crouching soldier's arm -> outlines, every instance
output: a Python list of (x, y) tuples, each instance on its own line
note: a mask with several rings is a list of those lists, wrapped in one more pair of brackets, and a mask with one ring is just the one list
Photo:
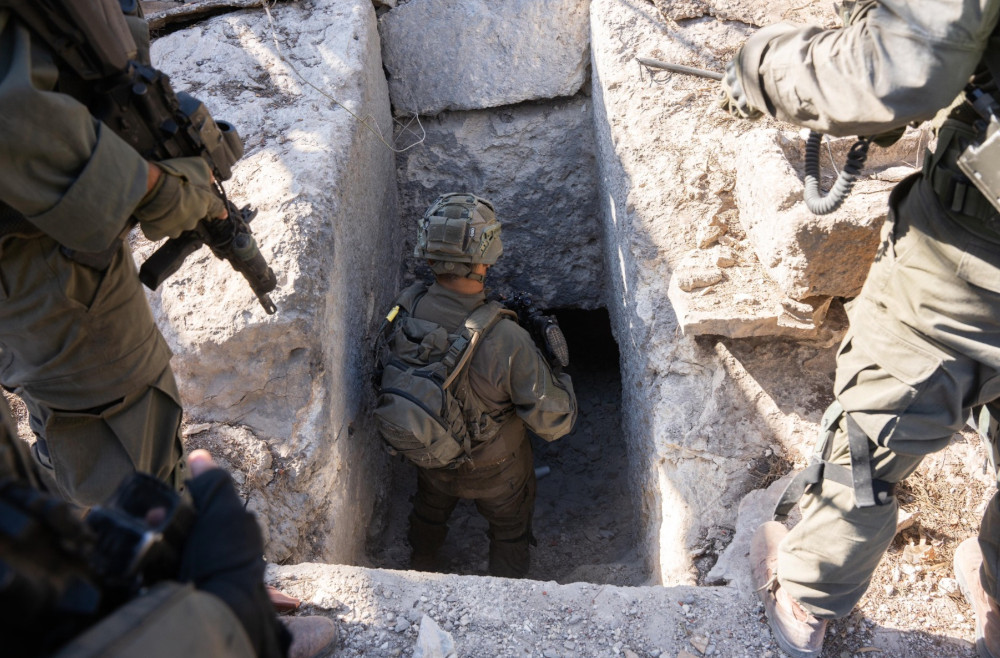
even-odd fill
[(212, 594), (225, 602), (241, 623), (258, 658), (270, 658), (285, 655), (292, 638), (276, 618), (263, 583), (265, 565), (261, 533), (253, 516), (245, 510), (228, 473), (218, 468), (207, 454), (201, 455), (196, 451), (189, 459), (193, 478), (187, 483), (198, 514), (197, 519), (185, 545), (178, 580), (194, 583), (198, 590)]

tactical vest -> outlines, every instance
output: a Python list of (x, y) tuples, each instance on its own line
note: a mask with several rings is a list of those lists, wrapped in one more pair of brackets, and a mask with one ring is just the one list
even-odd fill
[(938, 141), (933, 153), (928, 150), (923, 163), (923, 175), (945, 208), (955, 218), (979, 235), (988, 236), (1000, 242), (1000, 121), (989, 114), (1000, 115), (1000, 28), (999, 22), (991, 34), (981, 60), (964, 92), (965, 98), (948, 115), (937, 131)]
[(469, 367), (476, 350), (490, 330), (506, 317), (516, 319), (516, 315), (496, 302), (487, 302), (473, 311), (458, 330), (450, 334), (438, 323), (412, 317), (413, 311), (427, 290), (423, 284), (416, 284), (401, 293), (380, 332), (377, 357), (379, 370), (375, 419), (379, 432), (390, 447), (421, 468), (453, 468), (471, 460), (474, 449), (491, 441), (498, 436), (509, 413), (489, 413), (469, 384)]

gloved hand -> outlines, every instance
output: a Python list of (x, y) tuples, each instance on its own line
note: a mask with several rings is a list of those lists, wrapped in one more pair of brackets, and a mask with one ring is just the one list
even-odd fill
[(735, 118), (753, 120), (758, 118), (763, 114), (760, 110), (749, 105), (744, 89), (743, 80), (743, 72), (739, 63), (740, 59), (740, 52), (738, 52), (734, 59), (728, 63), (724, 77), (720, 82), (721, 89), (718, 98), (718, 105)]
[(183, 231), (192, 229), (201, 219), (226, 217), (226, 206), (214, 191), (212, 184), (212, 173), (206, 162), (200, 157), (185, 157), (160, 161), (155, 164), (162, 172), (156, 184), (149, 190), (133, 213), (146, 237), (154, 241), (166, 237), (176, 237)]
[(198, 589), (215, 595), (227, 604), (242, 623), (258, 657), (285, 656), (291, 637), (275, 616), (263, 582), (264, 568), (262, 535), (253, 515), (246, 511), (229, 475), (217, 467), (205, 450), (191, 452), (188, 458), (191, 476), (187, 485), (198, 515), (183, 549), (178, 580), (193, 583)]

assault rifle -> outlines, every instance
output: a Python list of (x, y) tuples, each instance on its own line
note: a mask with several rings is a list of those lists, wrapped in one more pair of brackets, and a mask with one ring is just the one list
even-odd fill
[(535, 305), (530, 295), (525, 292), (519, 292), (508, 298), (503, 295), (496, 295), (496, 299), (508, 309), (513, 311), (517, 314), (518, 322), (531, 336), (536, 345), (542, 352), (554, 369), (559, 370), (569, 365), (569, 354), (567, 342), (556, 318), (552, 315), (547, 315)]
[(187, 256), (207, 244), (215, 256), (226, 261), (246, 279), (268, 315), (277, 311), (268, 294), (276, 288), (277, 279), (260, 252), (248, 224), (257, 212), (246, 206), (240, 210), (229, 200), (220, 182), (231, 178), (232, 167), (244, 154), (243, 144), (235, 128), (227, 122), (214, 120), (201, 102), (184, 92), (175, 93), (166, 74), (139, 61), (138, 51), (122, 12), (137, 12), (137, 0), (0, 0), (0, 8), (9, 8), (45, 42), (61, 60), (86, 83), (89, 111), (137, 150), (145, 158), (152, 161), (194, 156), (204, 158), (215, 176), (214, 190), (229, 210), (227, 219), (203, 218), (195, 228), (167, 241), (140, 268), (140, 281), (153, 290), (180, 268)]

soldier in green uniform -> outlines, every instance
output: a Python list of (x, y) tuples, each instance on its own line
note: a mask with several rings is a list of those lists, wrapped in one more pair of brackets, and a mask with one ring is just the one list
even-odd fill
[[(996, 111), (999, 43), (996, 29), (1000, 5), (997, 0), (868, 1), (854, 4), (842, 30), (780, 24), (760, 30), (747, 41), (728, 68), (722, 87), (721, 104), (736, 117), (753, 118), (764, 113), (826, 134), (878, 136), (939, 114), (937, 147), (927, 156), (923, 170), (898, 184), (892, 193), (881, 245), (861, 294), (848, 305), (851, 325), (838, 354), (834, 392), (837, 399), (823, 419), (823, 435), (813, 464), (784, 497), (788, 507), (803, 489), (801, 522), (790, 531), (777, 522), (766, 523), (755, 533), (750, 554), (752, 572), (778, 643), (792, 656), (814, 656), (820, 653), (827, 620), (846, 616), (863, 595), (881, 557), (895, 535), (897, 506), (893, 486), (913, 472), (925, 455), (943, 449), (976, 408), (1000, 397), (1000, 214), (955, 163), (967, 146), (981, 141), (989, 112)], [(958, 579), (977, 616), (977, 644), (981, 656), (1000, 657), (1000, 626), (997, 573), (1000, 550), (1000, 498), (995, 494), (986, 511), (978, 540), (970, 539), (957, 548), (955, 564)]]
[(0, 568), (5, 576), (0, 581), (0, 628), (6, 652), (20, 656), (166, 656), (207, 657), (310, 658), (327, 649), (336, 636), (336, 628), (329, 618), (314, 616), (276, 618), (263, 583), (262, 536), (253, 515), (245, 510), (228, 474), (217, 468), (206, 450), (189, 454), (191, 503), (197, 515), (182, 544), (178, 571), (173, 578), (152, 583), (129, 599), (119, 603), (121, 585), (93, 568), (88, 556), (95, 550), (94, 533), (64, 502), (49, 498), (38, 478), (36, 468), (16, 433), (6, 402), (0, 398)]
[[(472, 499), (489, 524), (489, 571), (493, 576), (525, 577), (530, 564), (531, 523), (536, 487), (532, 451), (526, 428), (549, 442), (570, 433), (578, 411), (570, 377), (564, 373), (556, 376), (529, 336), (515, 321), (501, 320), (485, 333), (468, 366), (470, 397), (465, 404), (478, 406), (487, 421), (473, 442), (471, 459), (456, 468), (420, 469), (410, 522), (409, 538), (413, 551), (412, 566), (426, 569), (446, 538), (448, 520), (459, 499)], [(427, 259), (437, 279), (421, 295), (413, 308), (413, 318), (434, 322), (453, 334), (474, 310), (486, 303), (483, 281), (489, 268), (502, 254), (499, 225), (490, 202), (468, 194), (453, 194), (441, 196), (426, 213), (419, 229), (415, 256)]]
[[(121, 238), (131, 216), (151, 240), (180, 234), (203, 218), (225, 216), (224, 204), (210, 191), (211, 173), (202, 158), (182, 158), (156, 163), (147, 162), (128, 144), (91, 115), (80, 99), (85, 93), (36, 35), (6, 9), (0, 9), (0, 384), (24, 398), (37, 439), (33, 453), (51, 490), (84, 508), (105, 500), (124, 477), (138, 469), (179, 485), (183, 480), (183, 448), (178, 434), (182, 408), (169, 361), (171, 353), (153, 321), (127, 241)], [(148, 33), (144, 20), (132, 15), (129, 23), (141, 58), (148, 62)]]

